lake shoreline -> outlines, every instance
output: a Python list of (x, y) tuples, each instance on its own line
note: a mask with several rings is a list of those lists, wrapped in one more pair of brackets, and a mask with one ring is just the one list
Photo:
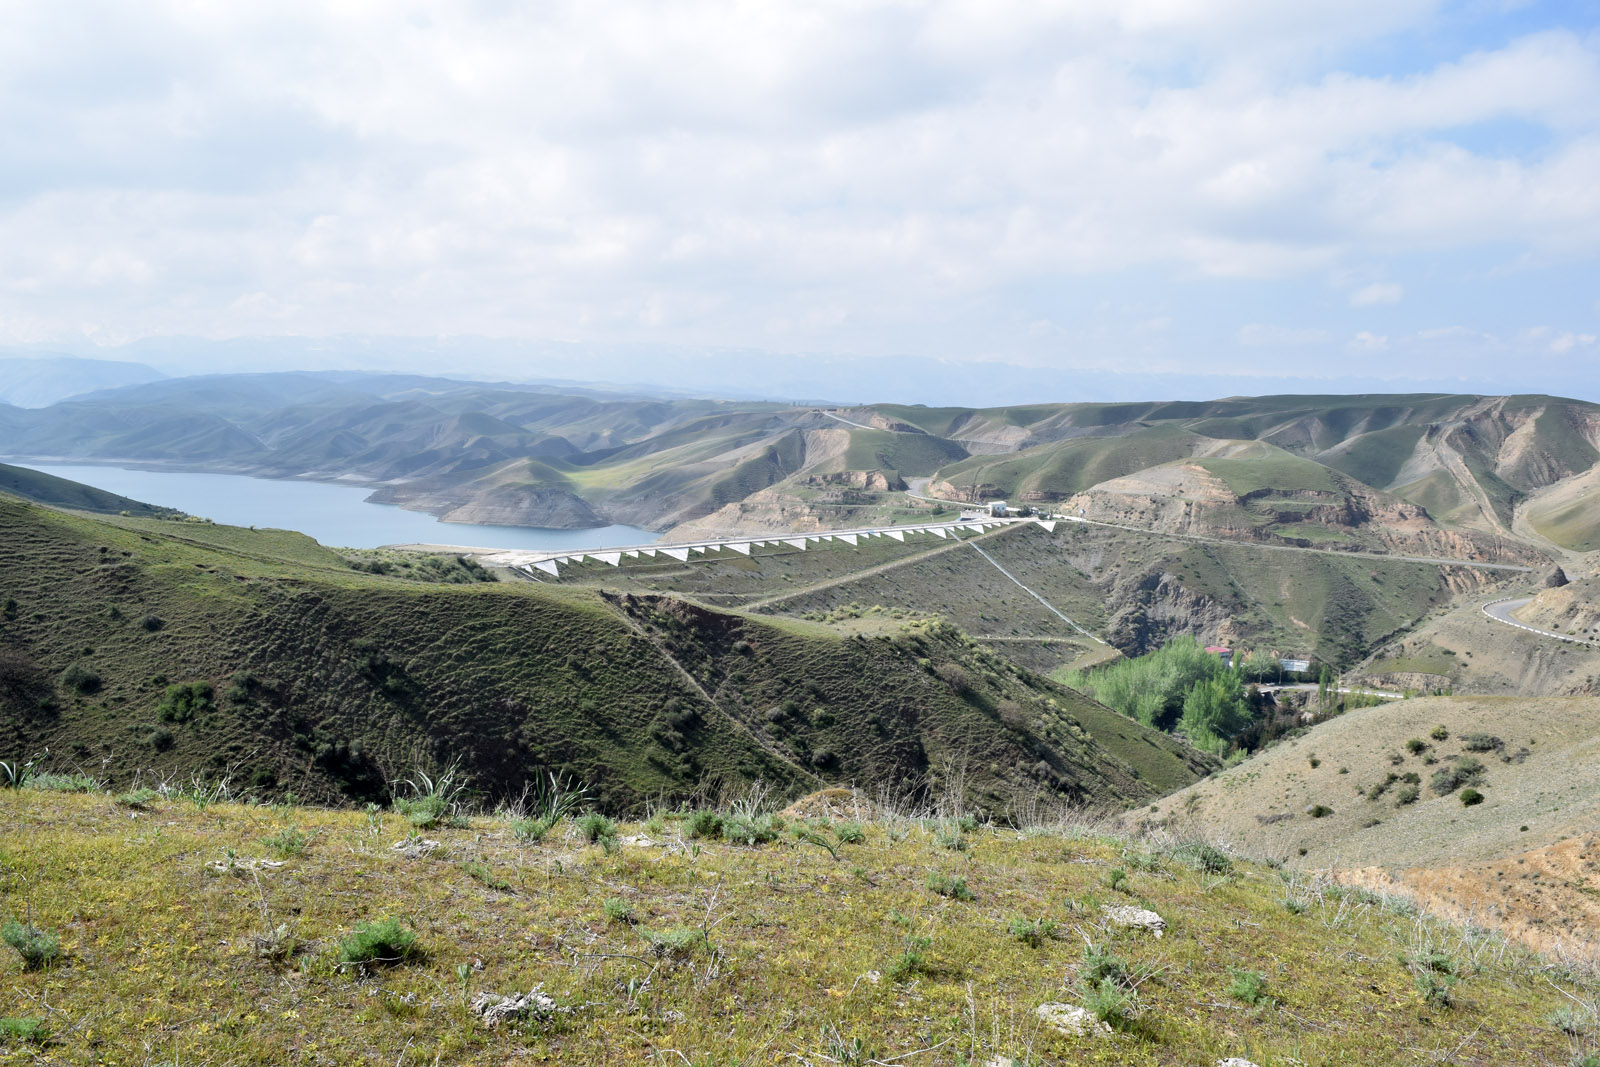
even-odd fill
[[(151, 505), (180, 511), (226, 525), (286, 529), (303, 533), (328, 547), (368, 549), (426, 545), (428, 551), (481, 553), (507, 551), (576, 552), (617, 544), (649, 543), (660, 537), (658, 532), (621, 524), (579, 528), (562, 528), (447, 522), (429, 513), (366, 499), (375, 487), (353, 481), (331, 482), (304, 476), (275, 478), (241, 472), (183, 470), (144, 462), (132, 467), (107, 461), (52, 462), (44, 459), (7, 457), (10, 464), (61, 477)], [(456, 548), (456, 540), (482, 541), (480, 547)]]

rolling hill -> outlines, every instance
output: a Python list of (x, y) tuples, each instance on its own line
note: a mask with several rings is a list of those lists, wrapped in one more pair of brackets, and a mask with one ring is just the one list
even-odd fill
[(621, 522), (691, 535), (866, 526), (938, 507), (901, 491), (923, 477), (936, 499), (971, 501), (999, 499), (1175, 530), (1294, 544), (1317, 544), (1480, 559), (1518, 559), (1590, 551), (1600, 524), (1599, 497), (1583, 489), (1600, 475), (1600, 406), (1545, 396), (1486, 397), (1445, 394), (1257, 397), (1181, 403), (1047, 404), (992, 409), (930, 408), (890, 404), (834, 409), (779, 404), (591, 394), (406, 376), (286, 373), (177, 379), (131, 386), (30, 411), (0, 410), (0, 451), (20, 456), (129, 461), (185, 469), (357, 480), (374, 486), (380, 500), (458, 520), (576, 527)]
[[(1096, 804), (1129, 804), (1193, 779), (1207, 761), (973, 645), (951, 626), (920, 620), (849, 634), (816, 623), (757, 618), (698, 605), (679, 596), (550, 588), (522, 582), (432, 584), (353, 570), (351, 561), (298, 534), (126, 517), (89, 518), (0, 496), (0, 702), (0, 750), (13, 759), (49, 749), (59, 764), (90, 766), (117, 783), (145, 776), (228, 775), (259, 790), (327, 800), (380, 799), (408, 771), (456, 763), (489, 796), (507, 796), (551, 770), (585, 782), (611, 810), (638, 807), (648, 798), (686, 797), (710, 782), (764, 780), (783, 793), (849, 780), (897, 793), (922, 791), (951, 767), (965, 767), (973, 804), (998, 811), (1042, 790)], [(1089, 723), (1116, 727), (1102, 741)]]
[(131, 515), (145, 517), (183, 517), (177, 510), (149, 504), (40, 471), (0, 463), (0, 493), (6, 493), (39, 503), (88, 512)]

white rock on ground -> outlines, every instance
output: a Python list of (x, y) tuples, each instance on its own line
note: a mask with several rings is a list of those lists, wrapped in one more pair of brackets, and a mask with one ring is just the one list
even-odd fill
[(563, 1008), (539, 986), (535, 986), (529, 993), (505, 995), (489, 992), (480, 992), (472, 999), (471, 1009), (482, 1021), (487, 1028), (493, 1029), (506, 1019), (544, 1021), (558, 1014), (568, 1014), (571, 1010)]
[(1112, 923), (1122, 927), (1149, 930), (1158, 939), (1162, 937), (1167, 924), (1161, 916), (1152, 911), (1132, 906), (1106, 906), (1102, 911)]
[(1246, 1059), (1237, 1057), (1231, 1057), (1226, 1059), (1218, 1060), (1217, 1067), (1257, 1067), (1259, 1066)]
[(1046, 1003), (1037, 1006), (1035, 1014), (1042, 1022), (1061, 1033), (1071, 1036), (1089, 1037), (1111, 1033), (1111, 1027), (1106, 1023), (1095, 1018), (1092, 1013), (1079, 1006), (1062, 1003)]
[(407, 839), (396, 842), (391, 848), (396, 852), (410, 858), (419, 858), (430, 854), (440, 848), (441, 844), (438, 840), (430, 839)]

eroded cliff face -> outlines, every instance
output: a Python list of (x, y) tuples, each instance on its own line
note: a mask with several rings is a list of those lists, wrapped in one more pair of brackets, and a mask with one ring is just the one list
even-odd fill
[(1342, 550), (1373, 551), (1399, 555), (1492, 562), (1535, 563), (1543, 558), (1526, 544), (1493, 533), (1440, 528), (1421, 506), (1347, 481), (1337, 491), (1299, 490), (1289, 494), (1267, 489), (1236, 496), (1221, 479), (1193, 464), (1169, 464), (1105, 482), (1070, 498), (1061, 508), (1066, 514), (1163, 533)]
[(1115, 583), (1106, 601), (1112, 610), (1106, 626), (1106, 640), (1126, 655), (1133, 656), (1153, 651), (1176, 636), (1189, 635), (1204, 643), (1228, 643), (1234, 639), (1232, 615), (1224, 606), (1209, 598), (1184, 587), (1177, 577), (1167, 572), (1138, 574)]

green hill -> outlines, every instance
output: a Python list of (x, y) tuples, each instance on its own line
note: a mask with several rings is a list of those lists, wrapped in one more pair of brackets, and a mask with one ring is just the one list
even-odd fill
[(1194, 454), (1197, 435), (1176, 427), (1156, 427), (1117, 437), (1083, 437), (1039, 446), (1016, 453), (981, 455), (938, 469), (938, 483), (961, 498), (1001, 498), (1019, 502), (1058, 502), (1104, 481)]
[(455, 762), (489, 796), (512, 795), (550, 770), (588, 784), (608, 810), (690, 795), (709, 782), (765, 781), (785, 794), (848, 781), (914, 794), (946, 765), (969, 765), (970, 801), (995, 811), (1041, 790), (1093, 804), (1122, 805), (1193, 779), (1207, 761), (1157, 736), (1114, 739), (1126, 760), (1095, 740), (1079, 697), (971, 645), (950, 626), (914, 621), (873, 634), (845, 635), (817, 624), (730, 614), (675, 597), (509, 583), (444, 586), (354, 571), (344, 558), (297, 534), (126, 518), (101, 521), (0, 497), (0, 597), (1, 753), (23, 757), (44, 749), (126, 784), (140, 774), (229, 776), (264, 793), (323, 799), (382, 799), (411, 769)]
[(0, 491), (41, 503), (88, 512), (156, 517), (179, 515), (174, 509), (160, 507), (108, 492), (74, 481), (31, 469), (0, 463)]

